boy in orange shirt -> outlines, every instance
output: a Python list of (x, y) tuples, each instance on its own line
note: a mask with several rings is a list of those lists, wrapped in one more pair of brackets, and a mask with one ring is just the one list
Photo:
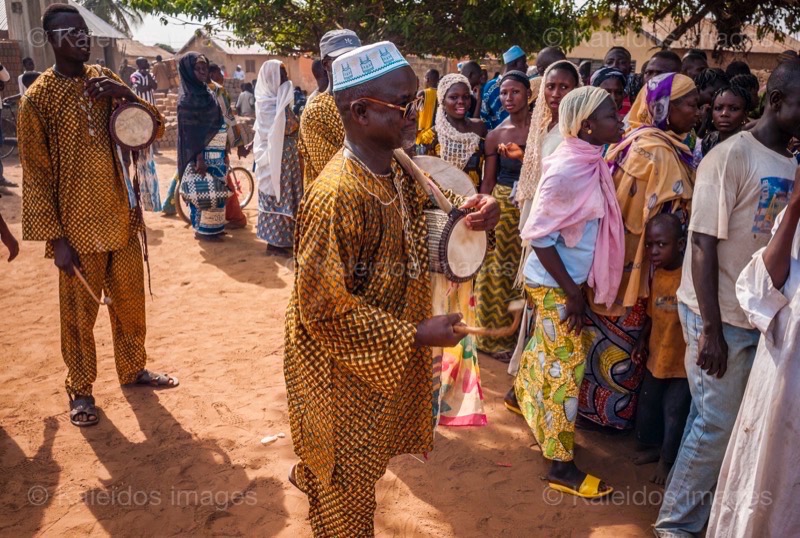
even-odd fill
[(681, 272), (686, 241), (679, 219), (673, 214), (664, 213), (656, 216), (647, 223), (645, 246), (654, 270), (652, 277), (648, 302), (649, 320), (641, 332), (632, 354), (633, 361), (648, 363), (639, 398), (636, 422), (636, 435), (641, 453), (634, 461), (637, 465), (658, 461), (656, 472), (651, 481), (660, 485), (664, 484), (677, 455), (691, 402), (691, 396), (684, 366), (685, 344), (684, 337), (678, 314), (677, 291), (681, 281)]

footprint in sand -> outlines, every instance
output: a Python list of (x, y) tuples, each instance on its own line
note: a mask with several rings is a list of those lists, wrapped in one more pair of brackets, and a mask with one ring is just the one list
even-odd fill
[(231, 425), (239, 425), (243, 423), (243, 419), (238, 415), (231, 411), (229, 407), (225, 403), (221, 402), (213, 402), (212, 406), (217, 412), (224, 423)]

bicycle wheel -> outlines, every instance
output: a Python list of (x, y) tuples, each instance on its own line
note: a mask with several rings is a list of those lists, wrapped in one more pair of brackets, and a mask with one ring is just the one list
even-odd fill
[(239, 198), (240, 207), (245, 208), (252, 199), (254, 194), (254, 178), (250, 171), (243, 167), (234, 167), (229, 170), (229, 175), (235, 191)]
[(191, 211), (188, 204), (183, 198), (180, 192), (181, 182), (179, 178), (176, 185), (174, 197), (176, 212), (181, 219), (188, 224), (191, 225)]
[(0, 148), (0, 159), (4, 159), (12, 155), (17, 146), (16, 119), (13, 109), (5, 107), (0, 112), (0, 122), (2, 126), (3, 139)]

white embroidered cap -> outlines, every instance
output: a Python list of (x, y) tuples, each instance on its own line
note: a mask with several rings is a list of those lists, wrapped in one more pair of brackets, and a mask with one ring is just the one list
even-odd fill
[(360, 47), (337, 58), (332, 65), (333, 77), (333, 92), (356, 86), (381, 77), (399, 68), (410, 66), (394, 44), (388, 41), (377, 43)]

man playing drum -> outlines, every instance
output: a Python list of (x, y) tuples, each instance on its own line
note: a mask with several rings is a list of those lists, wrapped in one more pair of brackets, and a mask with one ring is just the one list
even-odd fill
[[(459, 314), (433, 316), (426, 227), (423, 207), (431, 205), (427, 194), (393, 157), (393, 150), (411, 145), (415, 139), (418, 80), (393, 43), (385, 42), (356, 49), (338, 58), (333, 65), (333, 93), (346, 133), (344, 144), (311, 185), (299, 208), (296, 224), (296, 278), (286, 317), (285, 374), (293, 441), (300, 462), (291, 469), (290, 480), (309, 497), (311, 526), (316, 536), (372, 536), (376, 485), (392, 456), (432, 450), (433, 414), (432, 346), (453, 347), (462, 337), (453, 331), (462, 318)], [(467, 218), (471, 230), (491, 230), (499, 220), (498, 202), (486, 195), (474, 195), (461, 208), (476, 208)]]
[(96, 353), (93, 330), (99, 307), (91, 293), (83, 287), (79, 278), (81, 273), (97, 298), (103, 290), (113, 301), (109, 307), (117, 372), (121, 384), (177, 386), (176, 378), (146, 371), (145, 335), (146, 331), (142, 248), (138, 235), (143, 228), (142, 217), (114, 152), (109, 130), (109, 120), (115, 104), (134, 101), (149, 109), (158, 120), (159, 137), (163, 130), (163, 119), (155, 108), (141, 100), (108, 69), (84, 64), (91, 57), (90, 30), (74, 6), (66, 4), (51, 4), (45, 12), (41, 22), (55, 56), (55, 66), (45, 71), (22, 99), (18, 120), (20, 159), (23, 171), (23, 239), (47, 242), (46, 256), (52, 258), (59, 269), (59, 284), (62, 354), (68, 369), (66, 387), (70, 400), (70, 419), (75, 426), (91, 426), (99, 421), (92, 394), (92, 385), (96, 378)]

